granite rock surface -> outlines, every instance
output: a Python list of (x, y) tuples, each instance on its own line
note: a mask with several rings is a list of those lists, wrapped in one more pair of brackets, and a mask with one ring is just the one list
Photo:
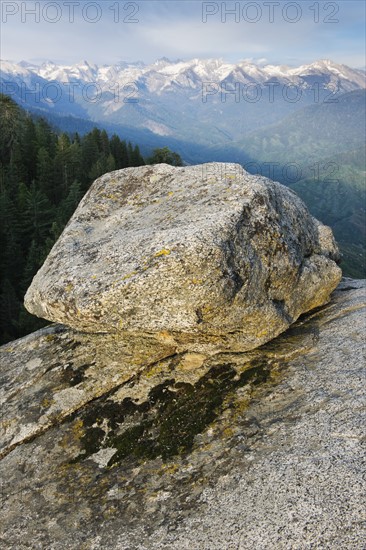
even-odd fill
[(289, 330), (258, 349), (242, 353), (223, 352), (211, 357), (195, 352), (162, 351), (154, 338), (140, 345), (136, 339), (134, 353), (114, 335), (81, 333), (57, 324), (0, 348), (1, 450), (0, 468), (1, 490), (1, 547), (6, 549), (89, 550), (199, 550), (306, 549), (314, 548), (355, 550), (363, 547), (366, 539), (364, 518), (365, 502), (364, 462), (365, 450), (365, 385), (366, 281), (344, 280), (326, 305), (300, 318)]

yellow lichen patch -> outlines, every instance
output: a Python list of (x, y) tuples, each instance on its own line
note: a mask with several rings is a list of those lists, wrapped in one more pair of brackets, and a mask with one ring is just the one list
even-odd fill
[[(119, 511), (119, 509), (117, 507), (113, 505), (108, 505), (110, 506), (103, 511), (103, 516), (105, 520), (107, 520), (115, 516)], [(90, 547), (89, 546), (85, 546), (85, 550), (89, 550)]]
[[(276, 362), (271, 365), (270, 378), (271, 383), (275, 384), (276, 385), (277, 384), (283, 379), (284, 375), (284, 367), (280, 365), (281, 364)], [(299, 356), (302, 353), (298, 353)]]
[(127, 280), (138, 274), (138, 271), (135, 270), (135, 271), (128, 273), (122, 277), (116, 280), (112, 283), (112, 287), (114, 287), (119, 283)]
[(163, 249), (155, 253), (154, 257), (158, 257), (170, 255), (171, 253), (170, 249), (163, 248)]
[(208, 305), (203, 305), (201, 308), (202, 315), (205, 321), (207, 321), (210, 319), (214, 318), (216, 314), (216, 308), (214, 308)]
[(175, 473), (179, 470), (180, 466), (178, 464), (174, 463), (172, 464), (167, 464), (162, 466), (161, 471), (161, 475), (168, 474), (166, 475), (171, 475)]
[(258, 331), (256, 335), (257, 338), (262, 338), (262, 337), (267, 335), (268, 331), (267, 329), (263, 329), (263, 330)]
[[(71, 427), (71, 431), (67, 431), (63, 436), (59, 442), (60, 446), (65, 449), (69, 449), (75, 445), (75, 442), (79, 442), (84, 435), (85, 431), (83, 427), (83, 422), (81, 419), (77, 419)], [(61, 469), (65, 471), (71, 468), (72, 469), (78, 468), (79, 465), (72, 465), (72, 466), (68, 463), (61, 465)]]
[(202, 279), (198, 279), (194, 278), (192, 280), (191, 278), (191, 283), (195, 285), (199, 285), (203, 284), (203, 280)]
[(17, 419), (13, 418), (14, 419), (9, 419), (1, 420), (0, 423), (1, 428), (6, 432), (8, 428), (17, 423)]
[(80, 439), (84, 434), (84, 431), (83, 422), (81, 419), (77, 419), (72, 427), (72, 432), (74, 436), (76, 439)]
[(239, 400), (236, 401), (234, 405), (234, 418), (236, 418), (245, 412), (246, 412), (249, 406), (251, 399), (249, 395), (248, 395), (243, 398)]
[(54, 400), (47, 397), (46, 397), (42, 400), (41, 405), (44, 408), (48, 408), (56, 402)]
[(157, 334), (157, 336), (158, 340), (165, 344), (171, 345), (175, 345), (176, 343), (176, 342), (173, 336), (167, 331), (162, 331)]
[(127, 280), (132, 277), (138, 273), (137, 271), (132, 271), (134, 272), (131, 272), (127, 274), (123, 277), (119, 280), (121, 281), (123, 281)]
[(163, 363), (159, 362), (148, 368), (148, 370), (144, 371), (144, 376), (147, 378), (151, 378), (160, 374), (166, 369), (166, 365)]
[(225, 438), (229, 438), (233, 436), (234, 434), (234, 430), (232, 428), (228, 427), (223, 430), (223, 435)]

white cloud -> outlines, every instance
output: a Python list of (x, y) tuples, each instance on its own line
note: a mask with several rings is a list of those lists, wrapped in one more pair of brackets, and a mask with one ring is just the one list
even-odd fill
[[(267, 11), (263, 11), (259, 22), (250, 24), (241, 17), (239, 23), (234, 23), (234, 18), (229, 16), (226, 23), (222, 23), (220, 13), (208, 18), (207, 23), (202, 23), (202, 1), (136, 1), (140, 11), (134, 14), (131, 9), (123, 11), (124, 3), (120, 3), (119, 22), (114, 22), (113, 17), (117, 14), (110, 9), (117, 2), (106, 0), (99, 2), (102, 10), (100, 20), (93, 24), (82, 19), (82, 9), (87, 2), (80, 0), (80, 7), (75, 9), (75, 19), (72, 24), (64, 14), (59, 22), (52, 24), (42, 19), (36, 24), (31, 16), (22, 24), (19, 14), (9, 17), (7, 22), (2, 24), (1, 57), (13, 60), (43, 58), (72, 63), (85, 59), (101, 64), (115, 62), (122, 59), (127, 61), (142, 60), (149, 62), (164, 56), (175, 58), (208, 57), (223, 57), (229, 61), (238, 61), (244, 58), (250, 58), (259, 63), (281, 63), (294, 64), (312, 61), (318, 58), (330, 58), (353, 65), (364, 66), (363, 56), (365, 36), (361, 28), (364, 3), (350, 0), (337, 2), (341, 9), (337, 16), (340, 23), (323, 23), (328, 12), (320, 12), (320, 23), (314, 23), (314, 13), (309, 8), (314, 2), (301, 1), (302, 16), (297, 23), (289, 23), (284, 20), (281, 11), (276, 12), (275, 22), (270, 24)], [(127, 23), (131, 19), (138, 19), (139, 23)], [(229, 7), (236, 2), (227, 2)], [(323, 11), (325, 4), (319, 3)], [(59, 1), (61, 7), (65, 2)], [(295, 16), (289, 12), (290, 18)]]

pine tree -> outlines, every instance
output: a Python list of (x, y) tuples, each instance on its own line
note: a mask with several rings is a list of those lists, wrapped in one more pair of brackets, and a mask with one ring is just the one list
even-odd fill
[(89, 175), (91, 168), (96, 161), (99, 155), (99, 151), (97, 142), (95, 137), (90, 132), (82, 139), (81, 150), (81, 154), (82, 176), (81, 182), (83, 186), (83, 190), (86, 191), (90, 183), (90, 179)]
[(96, 179), (107, 172), (108, 171), (107, 166), (107, 159), (104, 157), (99, 157), (98, 159), (92, 166), (88, 173), (88, 175), (90, 182), (94, 181)]
[(132, 152), (131, 159), (131, 165), (137, 167), (137, 166), (141, 166), (145, 164), (144, 160), (140, 152), (139, 146), (137, 145), (136, 144)]
[(100, 136), (100, 152), (107, 158), (110, 152), (110, 145), (108, 136), (106, 131), (104, 130), (102, 130)]
[(36, 129), (33, 120), (29, 114), (25, 119), (24, 128), (24, 133), (22, 133), (21, 138), (22, 161), (26, 169), (26, 177), (25, 182), (29, 186), (36, 177), (36, 170), (37, 148), (37, 144)]
[(153, 150), (153, 155), (147, 160), (148, 164), (155, 164), (164, 163), (169, 164), (175, 166), (182, 166), (183, 162), (179, 154), (171, 151), (167, 146), (163, 148), (158, 148)]
[(22, 161), (24, 161), (24, 154), (23, 147), (19, 140), (16, 140), (13, 145), (10, 155), (10, 160), (8, 165), (7, 176), (6, 175), (7, 185), (8, 189), (15, 193), (17, 189), (17, 186), (20, 181), (24, 182), (28, 182), (28, 170), (26, 164)]
[(0, 342), (1, 344), (18, 337), (19, 329), (18, 321), (20, 304), (14, 288), (8, 277), (0, 283)]
[(50, 156), (52, 157), (55, 155), (57, 140), (57, 135), (45, 119), (41, 118), (36, 121), (35, 127), (36, 133), (37, 149), (43, 148), (46, 149)]
[(54, 210), (47, 197), (37, 186), (34, 181), (26, 192), (25, 201), (25, 207), (23, 217), (23, 227), (29, 239), (29, 242), (34, 241), (37, 245), (41, 244), (51, 227), (54, 216)]
[(18, 211), (6, 188), (4, 186), (0, 191), (0, 280), (6, 278), (19, 280), (19, 276), (23, 266), (23, 255), (21, 245), (21, 230), (19, 220)]
[(37, 158), (37, 179), (39, 186), (40, 190), (47, 196), (50, 201), (56, 200), (54, 192), (54, 169), (53, 162), (47, 148), (42, 146), (38, 149)]
[(58, 139), (54, 161), (54, 201), (58, 204), (61, 200), (67, 196), (71, 184), (73, 180), (73, 171), (74, 173), (73, 165), (70, 139), (68, 135), (62, 132)]
[(43, 256), (43, 252), (42, 248), (35, 238), (33, 238), (30, 244), (23, 273), (23, 276), (21, 285), (25, 292), (29, 286), (34, 276), (42, 264)]
[(82, 175), (82, 152), (80, 143), (76, 140), (74, 140), (71, 145), (69, 151), (69, 163), (70, 177), (72, 182), (75, 180), (81, 181)]
[(124, 168), (128, 166), (128, 153), (126, 143), (125, 141), (121, 141), (119, 137), (115, 134), (111, 137), (110, 145), (110, 149), (113, 156), (115, 160), (116, 169)]
[(4, 165), (9, 164), (12, 149), (14, 145), (18, 140), (22, 122), (24, 123), (24, 115), (16, 103), (9, 97), (3, 94), (0, 94), (0, 125), (1, 129), (0, 138), (0, 162)]
[(98, 152), (102, 152), (101, 133), (101, 132), (99, 128), (95, 127), (90, 133), (91, 137), (97, 146)]
[(112, 154), (110, 153), (107, 158), (106, 169), (107, 167), (107, 172), (111, 172), (115, 170), (116, 168), (116, 163), (114, 158)]
[(133, 165), (133, 148), (131, 142), (128, 142), (127, 145), (128, 164), (129, 167), (132, 167)]
[(82, 197), (81, 184), (76, 179), (70, 187), (68, 195), (60, 205), (58, 212), (57, 219), (61, 226), (65, 226), (71, 217), (79, 203)]
[(78, 132), (75, 132), (72, 137), (72, 141), (73, 143), (77, 143), (80, 147), (81, 145), (81, 141), (80, 136)]

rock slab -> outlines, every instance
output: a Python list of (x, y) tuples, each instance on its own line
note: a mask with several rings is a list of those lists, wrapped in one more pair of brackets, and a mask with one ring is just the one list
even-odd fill
[(198, 549), (221, 550), (340, 548), (347, 550), (363, 549), (365, 541), (365, 391), (366, 281), (343, 281), (327, 305), (301, 318), (288, 331), (256, 350), (237, 354), (222, 353), (199, 362), (199, 354), (186, 353), (159, 360), (159, 346), (152, 347), (148, 359), (118, 347), (118, 340), (109, 335), (83, 334), (57, 324), (0, 348), (1, 455), (0, 460), (0, 547), (12, 550), (40, 549), (55, 550), (171, 550)]
[(243, 351), (255, 348), (281, 333), (302, 314), (325, 303), (341, 278), (341, 271), (337, 265), (338, 250), (330, 230), (312, 218), (304, 204), (291, 190), (266, 178), (250, 175), (237, 164), (212, 163), (198, 166), (176, 167), (161, 165), (130, 168), (106, 174), (95, 181), (32, 283), (25, 297), (25, 306), (33, 314), (87, 332), (116, 333), (127, 341), (136, 336), (146, 335), (178, 350), (212, 354), (223, 350)]

